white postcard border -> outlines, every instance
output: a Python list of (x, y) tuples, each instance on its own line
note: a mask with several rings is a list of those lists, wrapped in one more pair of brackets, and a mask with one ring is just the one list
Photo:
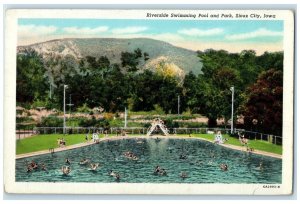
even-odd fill
[[(147, 184), (103, 183), (45, 183), (23, 182), (15, 182), (15, 153), (16, 148), (15, 139), (16, 75), (16, 65), (17, 29), (17, 22), (18, 18), (88, 18), (111, 19), (150, 19), (145, 16), (147, 12), (157, 13), (166, 12), (175, 12), (180, 13), (187, 12), (198, 13), (202, 11), (198, 10), (70, 10), (54, 9), (50, 10), (44, 9), (29, 10), (25, 9), (19, 9), (17, 10), (8, 10), (6, 14), (5, 29), (5, 53), (4, 102), (4, 175), (5, 191), (11, 193), (22, 193), (26, 194), (30, 193), (73, 194), (180, 194), (196, 194), (209, 195), (213, 194), (224, 195), (236, 195), (240, 194), (251, 195), (280, 195), (292, 193), (293, 173), (293, 122), (294, 106), (293, 102), (294, 88), (294, 19), (292, 11), (276, 10), (204, 10), (202, 12), (217, 13), (229, 13), (242, 12), (245, 14), (257, 13), (258, 14), (276, 14), (276, 20), (284, 20), (284, 62), (283, 127), (283, 137), (282, 184), (279, 184), (280, 188), (263, 188), (264, 184)], [(248, 19), (216, 19), (219, 20), (262, 20), (258, 19), (246, 18)], [(178, 18), (172, 18), (171, 20), (194, 20), (196, 19)], [(154, 20), (170, 19), (171, 18), (150, 18)], [(200, 20), (217, 20), (209, 18)]]

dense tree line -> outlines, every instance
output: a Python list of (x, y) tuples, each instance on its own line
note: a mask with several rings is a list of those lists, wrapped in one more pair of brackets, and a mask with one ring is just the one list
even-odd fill
[[(53, 108), (62, 109), (63, 93), (63, 85), (67, 83), (68, 87), (66, 94), (71, 96), (75, 109), (82, 106), (95, 107), (101, 107), (108, 112), (114, 112), (123, 111), (126, 106), (135, 111), (149, 111), (159, 106), (165, 113), (177, 113), (177, 97), (180, 96), (180, 112), (189, 110), (193, 113), (199, 113), (205, 115), (209, 118), (209, 126), (216, 126), (216, 118), (223, 118), (228, 122), (231, 112), (231, 94), (230, 87), (235, 86), (235, 115), (245, 115), (245, 126), (250, 129), (279, 134), (281, 130), (282, 116), (282, 86), (283, 64), (283, 52), (266, 53), (258, 57), (253, 50), (246, 50), (239, 53), (229, 53), (223, 50), (216, 51), (211, 49), (203, 52), (198, 52), (199, 60), (203, 62), (202, 74), (196, 76), (191, 72), (186, 75), (183, 82), (174, 75), (147, 70), (139, 70), (139, 63), (144, 63), (152, 57), (147, 53), (137, 49), (132, 52), (121, 52), (121, 64), (112, 64), (105, 55), (98, 58), (88, 56), (78, 61), (71, 56), (67, 56), (63, 59), (44, 62), (42, 58), (33, 51), (17, 55), (17, 103), (32, 104), (42, 101), (47, 108)], [(274, 109), (271, 104), (275, 104)]]

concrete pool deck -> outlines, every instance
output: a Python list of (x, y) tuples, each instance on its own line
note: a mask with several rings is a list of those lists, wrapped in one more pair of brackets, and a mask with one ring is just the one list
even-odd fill
[[(148, 138), (161, 138), (182, 139), (198, 139), (212, 143), (214, 142), (203, 138), (183, 136), (161, 136), (155, 135), (153, 136), (117, 136), (100, 138), (99, 142), (101, 142), (111, 140), (117, 140), (134, 138), (138, 139), (139, 138), (147, 139)], [(88, 142), (82, 143), (77, 144), (64, 147), (60, 147), (56, 148), (53, 149), (55, 153), (58, 152), (74, 149), (91, 145), (95, 144), (95, 142), (89, 141)], [(35, 156), (51, 153), (49, 149), (48, 150), (44, 150), (35, 152), (28, 153), (16, 155), (16, 159), (18, 159)], [(259, 150), (253, 150), (251, 153), (275, 158), (282, 159), (282, 155), (277, 154), (263, 151)], [(226, 144), (218, 144), (221, 146), (232, 149), (250, 153), (250, 152), (248, 152), (244, 146), (239, 146), (228, 144), (224, 143)]]

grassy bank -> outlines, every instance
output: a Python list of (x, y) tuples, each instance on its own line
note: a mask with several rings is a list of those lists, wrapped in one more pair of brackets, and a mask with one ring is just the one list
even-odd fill
[(46, 150), (50, 148), (57, 148), (58, 146), (57, 142), (58, 138), (62, 138), (63, 137), (66, 142), (66, 146), (68, 146), (80, 143), (85, 142), (85, 136), (84, 134), (80, 134), (66, 135), (64, 138), (62, 134), (46, 134), (44, 135), (39, 135), (19, 140), (17, 140), (17, 145), (16, 149), (17, 154), (21, 154), (39, 151), (44, 150)]
[[(39, 135), (27, 138), (21, 140), (17, 140), (17, 154), (21, 154), (45, 150), (58, 147), (57, 143), (57, 139), (63, 137), (63, 134), (46, 134), (44, 135)], [(257, 140), (249, 140), (249, 147), (254, 148), (254, 151), (259, 150), (277, 154), (282, 154), (282, 146), (269, 143), (265, 141)], [(67, 147), (68, 146), (85, 142), (85, 134), (73, 134), (64, 136), (64, 139), (66, 142)], [(223, 135), (224, 138), (228, 139), (227, 144), (238, 146), (242, 146), (237, 138), (231, 137), (228, 135)], [(214, 140), (214, 135), (208, 134), (191, 134), (191, 138), (192, 137), (200, 138), (212, 141)], [(180, 134), (179, 136), (189, 137), (189, 135)], [(108, 135), (111, 137), (116, 135)], [(103, 138), (103, 135), (99, 136)], [(133, 136), (138, 136), (137, 134)]]
[[(254, 152), (255, 150), (259, 150), (282, 155), (282, 146), (273, 144), (266, 141), (260, 140), (249, 140), (249, 144), (247, 145), (251, 148), (254, 148)], [(242, 146), (238, 138), (231, 137), (228, 135), (223, 135), (223, 138), (225, 138), (229, 140), (225, 143), (228, 144), (229, 144), (237, 146)], [(212, 141), (214, 140), (214, 135), (208, 134), (195, 134), (190, 136), (195, 137), (197, 137), (205, 139)]]

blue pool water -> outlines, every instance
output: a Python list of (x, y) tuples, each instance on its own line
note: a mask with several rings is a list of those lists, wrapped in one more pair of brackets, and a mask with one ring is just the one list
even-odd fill
[[(156, 140), (155, 138), (143, 139), (138, 140), (133, 138), (110, 141), (104, 141), (100, 143), (80, 148), (54, 153), (54, 155), (48, 154), (26, 158), (16, 160), (16, 182), (99, 182), (104, 183), (117, 182), (140, 183), (247, 183), (281, 183), (282, 179), (282, 161), (279, 159), (242, 152), (230, 149), (204, 141), (195, 139), (162, 139)], [(49, 171), (35, 170), (29, 173), (26, 172), (26, 163), (31, 161), (32, 160), (39, 164), (44, 162)], [(82, 166), (79, 163), (82, 158), (86, 158), (90, 160), (94, 163), (101, 163), (97, 171), (90, 171), (88, 166)], [(62, 174), (61, 168), (65, 163), (66, 158), (70, 159), (71, 173), (67, 176)], [(167, 176), (162, 176), (153, 174), (154, 170), (157, 165), (167, 170)], [(131, 160), (123, 156), (123, 152), (131, 151), (140, 158), (137, 161)], [(108, 174), (110, 170), (120, 173), (121, 178), (119, 182)], [(221, 171), (220, 166), (223, 162), (228, 165), (228, 171)], [(183, 179), (179, 176), (182, 171), (188, 173), (188, 178)], [(261, 162), (263, 168), (258, 168)]]

